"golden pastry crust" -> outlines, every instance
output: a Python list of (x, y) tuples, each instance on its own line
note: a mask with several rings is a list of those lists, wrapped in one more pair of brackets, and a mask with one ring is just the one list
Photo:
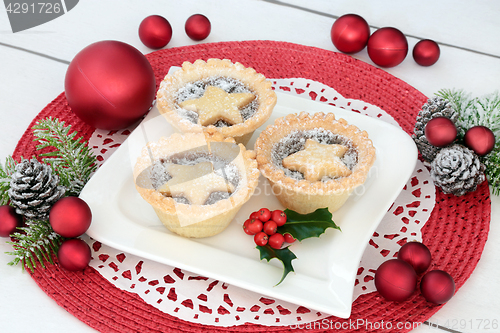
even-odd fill
[[(350, 125), (343, 119), (336, 120), (334, 113), (316, 113), (311, 115), (305, 112), (298, 114), (292, 114), (277, 119), (273, 125), (269, 125), (260, 135), (256, 142), (255, 147), (259, 169), (272, 185), (274, 193), (285, 206), (300, 213), (309, 213), (318, 208), (328, 207), (331, 211), (335, 211), (343, 204), (355, 187), (364, 183), (376, 157), (375, 149), (366, 131), (362, 131), (354, 125)], [(358, 160), (350, 175), (326, 181), (319, 181), (297, 180), (286, 176), (284, 172), (272, 162), (272, 152), (274, 145), (295, 130), (305, 131), (319, 128), (327, 130), (345, 137), (351, 141), (358, 154)]]
[[(246, 144), (255, 130), (263, 124), (270, 116), (277, 100), (276, 94), (272, 89), (271, 83), (261, 74), (257, 73), (254, 69), (245, 67), (239, 63), (233, 63), (227, 59), (222, 60), (218, 59), (208, 59), (207, 62), (198, 59), (194, 63), (184, 62), (181, 69), (165, 77), (161, 84), (157, 94), (157, 106), (159, 110), (173, 126), (182, 132), (202, 132), (204, 128), (214, 128), (226, 137), (234, 137), (236, 142)], [(177, 91), (188, 83), (216, 76), (220, 76), (233, 78), (241, 82), (255, 93), (258, 106), (256, 113), (244, 122), (227, 127), (203, 126), (194, 123), (182, 117), (177, 111), (180, 107), (176, 100)]]
[(220, 200), (210, 205), (193, 205), (176, 203), (173, 198), (165, 196), (151, 186), (150, 171), (154, 161), (179, 153), (195, 149), (203, 153), (210, 152), (224, 159), (224, 149), (208, 148), (211, 142), (223, 142), (234, 143), (234, 139), (226, 138), (212, 128), (200, 133), (190, 133), (182, 134), (176, 133), (167, 138), (162, 138), (157, 142), (151, 142), (144, 148), (134, 167), (134, 179), (137, 191), (153, 208), (164, 225), (170, 230), (182, 236), (198, 238), (211, 236), (221, 232), (227, 227), (243, 204), (252, 196), (257, 185), (259, 174), (254, 152), (245, 148), (242, 144), (238, 144), (239, 150), (238, 157), (230, 162), (238, 168), (240, 179), (236, 190), (229, 198)]

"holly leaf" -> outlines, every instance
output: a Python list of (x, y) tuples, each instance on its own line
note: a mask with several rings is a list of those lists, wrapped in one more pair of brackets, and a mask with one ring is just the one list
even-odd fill
[(294, 211), (287, 209), (284, 211), (287, 216), (287, 222), (282, 226), (278, 227), (278, 232), (282, 234), (289, 233), (296, 239), (300, 241), (307, 238), (318, 237), (325, 232), (327, 228), (332, 228), (340, 230), (340, 227), (336, 225), (332, 219), (332, 215), (327, 208), (319, 208), (315, 212), (307, 214), (300, 214)]
[(257, 248), (260, 252), (260, 258), (261, 260), (265, 259), (269, 262), (271, 259), (275, 258), (281, 261), (283, 265), (284, 269), (282, 277), (280, 281), (275, 285), (279, 285), (286, 277), (290, 272), (294, 272), (294, 270), (291, 261), (297, 258), (293, 252), (286, 247), (282, 249), (273, 249), (268, 245), (263, 246), (257, 246)]

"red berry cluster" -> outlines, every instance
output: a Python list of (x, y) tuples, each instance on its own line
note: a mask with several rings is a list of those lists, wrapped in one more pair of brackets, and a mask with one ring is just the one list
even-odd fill
[(244, 222), (243, 227), (246, 234), (254, 236), (255, 243), (259, 246), (264, 246), (267, 244), (274, 249), (280, 249), (284, 243), (293, 243), (295, 240), (292, 235), (288, 233), (282, 234), (277, 232), (277, 228), (284, 225), (287, 220), (287, 216), (283, 211), (279, 210), (270, 211), (268, 208), (262, 208), (261, 209), (252, 213), (249, 218)]

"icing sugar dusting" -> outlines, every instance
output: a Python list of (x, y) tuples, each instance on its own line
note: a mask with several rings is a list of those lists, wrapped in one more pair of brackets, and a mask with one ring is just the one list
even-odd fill
[[(235, 187), (235, 193), (238, 189), (239, 181), (240, 177), (238, 169), (235, 165), (220, 157), (212, 154), (188, 153), (181, 153), (157, 160), (153, 163), (150, 176), (153, 187), (156, 190), (173, 178), (167, 171), (166, 166), (172, 163), (182, 165), (195, 165), (204, 162), (211, 162), (213, 165), (214, 173), (222, 177)], [(211, 192), (205, 204), (206, 205), (210, 205), (215, 203), (218, 201), (229, 198), (232, 195), (227, 192)], [(177, 203), (190, 204), (187, 198), (183, 197), (172, 197)]]
[[(176, 103), (181, 103), (187, 100), (196, 99), (202, 97), (205, 91), (207, 86), (214, 86), (224, 90), (228, 93), (250, 93), (255, 94), (254, 92), (238, 80), (228, 77), (213, 77), (187, 83), (185, 86), (178, 90), (176, 98)], [(258, 108), (258, 104), (257, 99), (255, 99), (240, 110), (242, 116), (244, 121), (248, 119), (254, 115)], [(195, 111), (183, 109), (179, 107), (176, 111), (180, 116), (193, 123), (198, 123), (198, 115)], [(227, 127), (232, 125), (224, 121), (220, 120), (213, 124), (217, 127)]]
[[(315, 128), (315, 129), (304, 131), (297, 130), (292, 132), (273, 146), (271, 154), (272, 163), (280, 169), (284, 171), (285, 176), (298, 180), (302, 180), (305, 179), (303, 173), (285, 168), (282, 164), (283, 159), (299, 151), (304, 149), (305, 143), (308, 138), (316, 141), (321, 144), (340, 144), (348, 147), (348, 149), (341, 160), (351, 171), (356, 166), (358, 156), (357, 151), (350, 140), (343, 136), (334, 133), (328, 130), (321, 128)], [(321, 181), (327, 181), (333, 179), (325, 176)]]

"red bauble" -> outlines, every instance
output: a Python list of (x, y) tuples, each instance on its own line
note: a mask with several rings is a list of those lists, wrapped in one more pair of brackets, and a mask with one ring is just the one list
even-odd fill
[(440, 49), (438, 44), (434, 41), (429, 39), (419, 41), (414, 47), (413, 50), (413, 57), (416, 63), (422, 66), (430, 66), (436, 63), (440, 56)]
[(392, 301), (403, 301), (409, 298), (415, 292), (417, 281), (417, 276), (411, 265), (404, 261), (397, 259), (393, 259), (387, 261), (380, 265), (376, 272), (374, 281), (378, 292), (386, 299)]
[(335, 47), (340, 51), (346, 53), (355, 53), (360, 51), (367, 45), (368, 39), (370, 36), (370, 29), (368, 24), (365, 19), (358, 15), (354, 14), (346, 14), (337, 19), (332, 26), (331, 31), (331, 39)]
[(187, 20), (185, 24), (185, 30), (187, 35), (192, 39), (196, 41), (199, 41), (207, 38), (210, 33), (211, 29), (211, 24), (208, 18), (201, 14), (197, 14), (190, 16)]
[(16, 227), (21, 227), (23, 224), (23, 219), (21, 215), (17, 214), (14, 207), (8, 205), (0, 206), (0, 237), (7, 237), (16, 231)]
[(52, 207), (49, 214), (49, 221), (54, 231), (64, 237), (71, 238), (80, 236), (85, 233), (91, 224), (92, 216), (91, 210), (85, 201), (77, 197), (66, 197), (57, 201)]
[(65, 92), (68, 103), (74, 113), (85, 122), (93, 127), (108, 130), (115, 130), (125, 128), (131, 125), (141, 118), (149, 109), (155, 97), (156, 86), (154, 73), (150, 64), (143, 54), (130, 45), (116, 41), (101, 41), (88, 46), (78, 53), (69, 65), (65, 79)]
[(390, 27), (385, 27), (374, 32), (368, 40), (367, 47), (368, 54), (371, 60), (376, 64), (382, 67), (394, 67), (401, 63), (405, 58), (408, 52), (408, 44), (405, 35), (398, 29)]
[(419, 242), (408, 242), (399, 249), (398, 255), (398, 259), (402, 260), (410, 264), (414, 269), (417, 274), (419, 274), (427, 270), (430, 265), (431, 261), (431, 254), (428, 248), (423, 244)]
[(426, 124), (424, 132), (425, 132), (425, 136), (430, 144), (437, 147), (443, 147), (447, 146), (453, 142), (456, 138), (457, 134), (457, 129), (454, 123), (449, 119), (445, 117), (437, 117), (432, 119)]
[(467, 147), (474, 151), (477, 155), (482, 156), (487, 154), (492, 151), (495, 145), (495, 137), (492, 131), (488, 128), (484, 126), (476, 126), (469, 129), (466, 133), (464, 137), (464, 142)]
[(141, 23), (138, 31), (140, 39), (144, 45), (150, 48), (155, 49), (159, 49), (167, 45), (171, 39), (172, 35), (172, 28), (169, 22), (164, 17), (157, 15), (152, 15), (145, 18)]
[(432, 270), (424, 275), (421, 281), (420, 286), (421, 292), (425, 299), (430, 302), (437, 304), (442, 304), (447, 302), (454, 295), (455, 291), (455, 283), (453, 279), (447, 272), (440, 270)]
[(60, 247), (57, 254), (58, 259), (60, 266), (67, 270), (72, 271), (77, 271), (82, 270), (86, 268), (91, 259), (91, 252), (90, 248), (87, 243), (82, 240), (78, 239), (71, 239), (63, 242)]

